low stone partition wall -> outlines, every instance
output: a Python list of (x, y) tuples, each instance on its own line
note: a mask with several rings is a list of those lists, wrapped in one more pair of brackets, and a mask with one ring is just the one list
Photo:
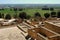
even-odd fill
[(31, 26), (36, 27), (35, 25), (39, 23), (37, 22), (32, 22), (28, 20), (29, 21), (24, 21)]
[(46, 28), (44, 27), (42, 27), (40, 28), (29, 29), (28, 31), (28, 35), (30, 35), (33, 39), (40, 40), (56, 40), (60, 38), (60, 34), (57, 33)]
[(50, 21), (52, 22), (46, 21), (45, 22), (45, 27), (51, 30), (60, 34), (60, 22), (58, 20), (57, 22), (55, 21), (56, 22)]
[(44, 36), (43, 37), (39, 36), (37, 32), (35, 30), (29, 29), (28, 31), (28, 35), (32, 36), (30, 37), (37, 40), (46, 40), (43, 38)]

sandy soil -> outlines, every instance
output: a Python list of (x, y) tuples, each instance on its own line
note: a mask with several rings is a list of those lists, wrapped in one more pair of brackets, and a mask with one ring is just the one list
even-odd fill
[(22, 35), (20, 30), (15, 26), (15, 27), (1, 28), (0, 31), (0, 40), (25, 40), (24, 36)]

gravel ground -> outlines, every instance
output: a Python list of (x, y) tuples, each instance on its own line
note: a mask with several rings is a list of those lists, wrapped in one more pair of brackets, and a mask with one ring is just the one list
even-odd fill
[(20, 30), (15, 26), (15, 27), (1, 28), (0, 31), (0, 40), (25, 40), (24, 36), (22, 35)]

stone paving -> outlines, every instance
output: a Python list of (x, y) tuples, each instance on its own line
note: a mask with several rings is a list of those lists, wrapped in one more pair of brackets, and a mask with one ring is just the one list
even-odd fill
[(20, 30), (16, 27), (7, 27), (9, 28), (4, 28), (0, 29), (0, 40), (25, 40), (24, 36), (22, 35)]

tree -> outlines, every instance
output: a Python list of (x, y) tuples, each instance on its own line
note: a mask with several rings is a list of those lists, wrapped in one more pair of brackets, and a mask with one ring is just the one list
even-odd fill
[(4, 18), (4, 14), (0, 14), (2, 15), (2, 18)]
[(36, 12), (34, 15), (35, 19), (34, 17), (34, 21), (38, 21), (37, 22), (41, 20), (41, 16), (39, 12)]
[(6, 14), (5, 19), (11, 19), (11, 15), (10, 14)]
[(4, 10), (4, 8), (1, 9)]
[(14, 11), (17, 11), (17, 8), (14, 8)]
[(57, 12), (57, 17), (60, 18), (60, 12)]
[(30, 19), (31, 17), (32, 16), (28, 15), (27, 14), (26, 19)]
[(50, 14), (48, 13), (46, 13), (44, 14), (45, 18), (49, 18)]
[(17, 18), (17, 14), (14, 14), (13, 17), (16, 18)]
[(51, 12), (51, 17), (56, 17), (56, 12)]
[(54, 8), (50, 8), (51, 11), (54, 11)]
[(2, 14), (0, 12), (0, 18), (2, 18)]
[(10, 11), (12, 11), (12, 8), (10, 8)]
[(24, 9), (20, 8), (19, 7), (19, 11), (22, 11)]
[(36, 12), (34, 16), (37, 17), (41, 17), (40, 13), (38, 12)]
[(4, 10), (4, 8), (1, 8), (0, 10)]
[(25, 12), (21, 12), (20, 14), (19, 12), (19, 18), (24, 19), (26, 19), (27, 14)]
[(43, 8), (41, 9), (43, 10), (49, 10), (49, 8), (45, 7)]

